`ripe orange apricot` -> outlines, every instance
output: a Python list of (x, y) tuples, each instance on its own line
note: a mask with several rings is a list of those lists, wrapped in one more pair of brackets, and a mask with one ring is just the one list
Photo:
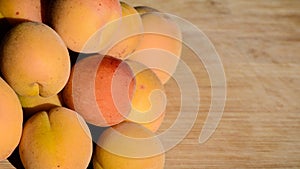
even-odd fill
[(63, 105), (62, 100), (60, 95), (54, 95), (49, 97), (33, 96), (18, 96), (23, 109), (24, 117), (24, 118), (28, 118), (34, 114), (39, 112), (42, 111), (47, 111), (55, 107), (59, 107)]
[(122, 18), (120, 27), (123, 28), (118, 31), (114, 37), (115, 40), (112, 40), (112, 46), (108, 51), (108, 52), (104, 54), (112, 56), (122, 59), (126, 59), (130, 53), (131, 54), (136, 49), (140, 42), (142, 37), (140, 34), (142, 33), (143, 29), (142, 21), (140, 16), (138, 12), (131, 6), (128, 4), (124, 2), (120, 2), (122, 7)]
[(69, 54), (67, 49), (64, 43), (57, 33), (51, 28), (43, 23), (33, 22), (23, 22), (9, 31), (4, 38), (1, 48), (1, 59), (0, 68), (4, 78), (7, 82), (15, 91), (18, 95), (25, 96), (35, 96), (39, 95), (43, 97), (49, 97), (58, 94), (66, 84), (69, 77), (71, 66)]
[(139, 45), (135, 51), (128, 59), (134, 60), (140, 62), (153, 69), (153, 70), (164, 85), (166, 83), (175, 71), (178, 63), (181, 56), (182, 44), (182, 38), (181, 31), (178, 25), (171, 18), (167, 16), (162, 13), (155, 13), (147, 12), (141, 15), (144, 30), (143, 34), (141, 41)]
[(129, 122), (124, 122), (109, 128), (104, 131), (98, 140), (97, 145), (95, 151), (93, 155), (93, 164), (94, 168), (99, 169), (103, 168), (106, 169), (164, 169), (165, 156), (163, 148), (160, 141), (155, 136), (151, 131), (138, 124)]
[(103, 28), (109, 23), (121, 17), (122, 13), (120, 4), (118, 0), (52, 0), (50, 8), (50, 22), (53, 27), (63, 39), (68, 47), (72, 50), (78, 52), (90, 53), (94, 53), (101, 48), (101, 44), (109, 41), (110, 37), (117, 29), (111, 27), (101, 33), (96, 39), (95, 43), (99, 43), (97, 47), (90, 49), (83, 49), (88, 42), (99, 30)]
[(19, 151), (22, 163), (26, 169), (47, 169), (60, 168), (65, 169), (69, 168), (76, 169), (82, 169), (87, 167), (92, 155), (92, 141), (91, 134), (87, 125), (83, 118), (73, 111), (62, 107), (58, 107), (47, 111), (41, 111), (34, 115), (25, 123), (22, 138), (19, 147)]
[(17, 146), (19, 143), (21, 136), (22, 132), (22, 128), (23, 118), (22, 108), (17, 96), (11, 87), (1, 78), (0, 79), (0, 118), (0, 161), (7, 158), (14, 150)]
[(10, 23), (14, 24), (19, 23), (25, 21), (29, 21), (42, 22), (42, 1), (40, 0), (0, 0), (0, 10), (4, 17), (5, 16), (7, 18)]
[(157, 131), (163, 121), (165, 114), (165, 109), (167, 100), (166, 99), (164, 87), (160, 80), (152, 70), (144, 65), (138, 62), (127, 60), (128, 65), (129, 65), (135, 74), (136, 88), (133, 95), (132, 102), (132, 108), (126, 120), (133, 122), (138, 123), (142, 125), (150, 130), (154, 132)]
[(131, 100), (135, 85), (132, 71), (130, 67), (123, 61), (114, 57), (98, 55), (94, 55), (83, 59), (76, 63), (72, 70), (71, 76), (63, 92), (63, 99), (65, 104), (70, 108), (81, 114), (86, 121), (97, 126), (109, 126), (117, 124), (125, 120), (125, 118), (128, 114), (131, 108)]

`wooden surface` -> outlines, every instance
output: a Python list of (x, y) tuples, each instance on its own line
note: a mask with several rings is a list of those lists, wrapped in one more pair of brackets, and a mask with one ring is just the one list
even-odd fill
[(16, 168), (14, 167), (7, 161), (1, 161), (0, 164), (0, 169), (11, 169)]
[[(209, 109), (211, 96), (209, 78), (203, 65), (194, 63), (195, 58), (187, 54), (183, 56), (198, 79), (201, 95), (201, 107), (196, 123), (191, 131), (183, 141), (167, 153), (165, 168), (170, 169), (235, 168), (300, 168), (300, 43), (300, 0), (201, 0), (169, 1), (153, 0), (149, 1), (127, 0), (133, 5), (148, 5), (166, 12), (171, 13), (186, 19), (194, 24), (208, 36), (215, 46), (222, 60), (224, 66), (227, 82), (227, 98), (225, 110), (221, 121), (216, 131), (206, 143), (198, 144), (198, 138)], [(160, 131), (164, 131), (170, 126), (177, 114), (179, 101), (175, 81), (170, 81), (166, 86), (167, 93), (169, 100), (166, 119)], [(5, 161), (0, 163), (0, 169), (8, 168)]]

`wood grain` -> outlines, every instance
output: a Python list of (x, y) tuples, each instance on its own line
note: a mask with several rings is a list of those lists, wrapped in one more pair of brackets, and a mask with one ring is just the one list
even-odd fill
[[(182, 142), (171, 150), (167, 152), (165, 168), (171, 169), (234, 168), (300, 168), (300, 42), (300, 0), (203, 0), (167, 1), (153, 0), (149, 1), (127, 0), (132, 5), (148, 5), (166, 12), (171, 13), (186, 19), (194, 24), (208, 36), (215, 46), (221, 58), (225, 71), (227, 82), (227, 96), (226, 105), (222, 120), (213, 136), (205, 144), (199, 144), (198, 139), (210, 106), (211, 96), (211, 89), (208, 74), (203, 64), (195, 63), (196, 57), (187, 51), (183, 58), (188, 64), (197, 78), (201, 96), (201, 103), (199, 115), (193, 128)], [(166, 84), (168, 98), (167, 117), (160, 131), (168, 129), (177, 117), (180, 102), (178, 89), (173, 79)], [(7, 162), (0, 162), (0, 169), (9, 168)]]
[(6, 160), (2, 161), (0, 161), (0, 169), (13, 169), (14, 167)]

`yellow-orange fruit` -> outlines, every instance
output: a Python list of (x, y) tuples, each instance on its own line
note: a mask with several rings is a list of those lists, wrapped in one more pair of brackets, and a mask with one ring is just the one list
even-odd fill
[(149, 130), (138, 124), (128, 122), (124, 122), (106, 130), (100, 137), (97, 144), (93, 157), (93, 164), (94, 168), (113, 169), (163, 169), (164, 167), (165, 155), (161, 144), (159, 140), (155, 138), (153, 133)]
[(23, 109), (24, 116), (27, 118), (31, 116), (35, 113), (42, 111), (47, 111), (55, 107), (59, 107), (62, 106), (62, 100), (59, 95), (54, 95), (49, 97), (33, 96), (18, 96)]
[(93, 168), (96, 169), (102, 169), (104, 168), (100, 165), (102, 164), (100, 164), (96, 161), (94, 161), (93, 164)]
[(0, 0), (0, 10), (4, 16), (8, 19), (10, 23), (14, 24), (19, 23), (25, 21), (29, 21), (42, 22), (42, 9), (41, 0)]
[(29, 119), (25, 124), (21, 141), (19, 147), (19, 151), (22, 163), (26, 169), (48, 169), (61, 168), (65, 169), (69, 168), (76, 169), (82, 169), (87, 167), (92, 155), (92, 140), (90, 132), (86, 123), (76, 112), (62, 107), (52, 109), (48, 112), (43, 111), (36, 114)]
[(135, 76), (136, 84), (136, 88), (133, 95), (132, 104), (132, 108), (127, 118), (130, 121), (138, 123), (149, 129), (154, 132), (158, 129), (163, 121), (165, 113), (166, 101), (165, 93), (163, 84), (161, 82), (153, 71), (142, 64), (138, 62), (128, 60), (127, 62), (133, 71)]
[[(109, 23), (121, 17), (122, 13), (120, 4), (118, 0), (55, 0), (51, 2), (50, 13), (50, 21), (54, 28), (62, 38), (70, 49), (77, 52), (94, 53), (101, 49), (101, 44), (106, 43), (110, 37), (116, 29), (111, 27), (104, 31), (104, 29), (99, 37), (96, 37), (95, 41), (88, 43), (96, 43), (90, 45), (97, 47), (93, 48), (83, 49), (87, 42), (94, 36), (97, 31), (105, 27)], [(98, 49), (98, 44), (100, 46)]]
[(15, 93), (7, 83), (1, 78), (0, 79), (0, 161), (7, 158), (14, 150), (17, 146), (19, 143), (21, 136), (22, 131), (23, 115), (21, 105), (16, 94)]
[(128, 114), (131, 108), (130, 105), (135, 83), (132, 71), (126, 63), (119, 59), (110, 56), (94, 55), (83, 59), (76, 63), (72, 70), (71, 76), (63, 92), (64, 103), (70, 108), (81, 114), (86, 121), (97, 126), (109, 126), (117, 124), (123, 121)]
[(53, 29), (42, 23), (30, 22), (24, 22), (15, 27), (4, 37), (1, 49), (1, 60), (0, 67), (4, 78), (17, 93), (22, 96), (35, 96), (39, 95), (43, 97), (49, 97), (58, 94), (63, 88), (67, 82), (70, 72), (70, 59), (67, 48), (61, 39)]
[(145, 13), (141, 15), (144, 30), (143, 37), (139, 45), (136, 50), (128, 59), (139, 61), (152, 69), (156, 74), (163, 84), (165, 84), (175, 71), (179, 60), (181, 55), (182, 45), (182, 41), (181, 31), (178, 25), (170, 18), (164, 14), (158, 13)]
[(120, 27), (121, 28), (114, 36), (114, 40), (112, 40), (112, 48), (108, 50), (107, 55), (113, 56), (122, 59), (124, 59), (135, 50), (139, 43), (141, 39), (142, 38), (140, 34), (142, 33), (143, 29), (141, 18), (139, 14), (133, 7), (128, 4), (124, 2), (120, 2), (122, 7), (122, 19)]
[(153, 12), (158, 12), (160, 11), (156, 9), (148, 6), (136, 6), (134, 7), (139, 13), (140, 14), (141, 14)]

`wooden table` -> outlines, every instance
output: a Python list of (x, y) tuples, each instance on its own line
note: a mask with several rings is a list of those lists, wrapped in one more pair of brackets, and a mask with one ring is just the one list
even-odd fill
[[(201, 97), (201, 103), (199, 115), (194, 126), (184, 140), (174, 148), (167, 152), (165, 168), (169, 169), (236, 168), (300, 168), (300, 42), (300, 0), (203, 0), (167, 1), (153, 0), (144, 2), (139, 0), (127, 0), (130, 4), (139, 5), (148, 5), (166, 12), (171, 13), (186, 19), (194, 24), (207, 35), (214, 45), (220, 56), (223, 63), (227, 81), (227, 96), (226, 105), (223, 116), (217, 129), (210, 139), (203, 144), (198, 144), (198, 138), (208, 113), (211, 99), (211, 91), (209, 78), (204, 66), (200, 64), (193, 64), (193, 58), (188, 53), (182, 57), (189, 63), (198, 81)], [(171, 125), (177, 114), (179, 99), (178, 101), (175, 81), (171, 81), (166, 84), (167, 95), (170, 99), (167, 108), (167, 117), (160, 131), (164, 131)], [(1, 169), (9, 168), (7, 162), (3, 160), (0, 164)]]

